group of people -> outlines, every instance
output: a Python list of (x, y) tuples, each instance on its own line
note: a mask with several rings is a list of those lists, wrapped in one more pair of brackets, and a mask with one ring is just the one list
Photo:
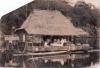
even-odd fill
[(46, 39), (45, 43), (44, 41), (44, 46), (64, 46), (65, 43), (67, 43), (67, 40), (64, 38), (60, 39), (54, 39), (51, 41), (50, 39)]

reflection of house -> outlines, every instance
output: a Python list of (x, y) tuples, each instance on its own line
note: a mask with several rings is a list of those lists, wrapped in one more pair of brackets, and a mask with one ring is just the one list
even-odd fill
[[(17, 32), (24, 29), (27, 33), (27, 34), (31, 36), (25, 36), (24, 38), (25, 42), (27, 42), (31, 43), (29, 41), (29, 40), (27, 41), (27, 39), (29, 39), (31, 40), (30, 41), (33, 43), (29, 45), (31, 45), (37, 41), (35, 40), (39, 41), (39, 40), (42, 41), (43, 38), (49, 36), (50, 39), (51, 37), (51, 39), (56, 36), (58, 38), (65, 37), (69, 38), (67, 37), (71, 37), (72, 40), (73, 36), (86, 35), (87, 35), (89, 34), (81, 29), (74, 27), (70, 20), (71, 19), (66, 18), (65, 16), (61, 14), (62, 13), (56, 10), (55, 11), (45, 10), (34, 10), (29, 16), (24, 23), (17, 31)], [(42, 42), (40, 42), (38, 42), (40, 43)]]

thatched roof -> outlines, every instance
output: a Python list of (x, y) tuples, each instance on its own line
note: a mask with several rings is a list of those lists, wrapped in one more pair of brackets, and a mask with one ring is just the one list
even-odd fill
[(70, 20), (71, 19), (66, 18), (65, 16), (61, 14), (62, 13), (56, 10), (55, 11), (45, 10), (34, 10), (29, 16), (21, 27), (20, 29), (25, 29), (26, 30), (28, 34), (35, 34), (50, 35), (80, 35), (89, 34), (81, 29), (74, 27)]

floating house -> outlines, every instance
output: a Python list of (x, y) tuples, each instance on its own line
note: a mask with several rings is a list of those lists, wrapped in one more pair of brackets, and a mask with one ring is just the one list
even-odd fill
[[(67, 17), (64, 16), (60, 11), (54, 10), (42, 10), (36, 9), (32, 11), (32, 12), (25, 21), (20, 28), (16, 30), (17, 34), (19, 31), (19, 35), (22, 35), (23, 37), (22, 41), (24, 41), (27, 45), (32, 46), (33, 46), (33, 51), (34, 50), (39, 51), (37, 50), (43, 51), (48, 50), (46, 51), (55, 50), (68, 50), (69, 47), (68, 45), (70, 45), (70, 47), (69, 51), (70, 50), (72, 49), (73, 50), (77, 49), (76, 48), (75, 41), (75, 37), (84, 35), (88, 35), (90, 34), (81, 29), (76, 27), (71, 23), (71, 19)], [(67, 45), (67, 46), (58, 45), (58, 47), (54, 46), (52, 46), (49, 44), (49, 47), (44, 47), (45, 43), (45, 41), (48, 39), (52, 41), (50, 43), (53, 43), (55, 39), (57, 40), (58, 38), (61, 42), (61, 39), (65, 39), (71, 44), (66, 43), (65, 45)], [(29, 49), (30, 51), (32, 48), (31, 46)], [(21, 33), (21, 31), (23, 32), (24, 30), (24, 33)], [(83, 47), (78, 47), (79, 49)], [(72, 47), (74, 47), (74, 48), (70, 48)], [(35, 45), (35, 50), (34, 48)]]

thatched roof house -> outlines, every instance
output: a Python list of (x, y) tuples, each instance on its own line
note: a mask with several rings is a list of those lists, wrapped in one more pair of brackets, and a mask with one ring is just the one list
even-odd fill
[(60, 14), (62, 13), (56, 10), (55, 11), (45, 10), (34, 10), (29, 16), (21, 27), (20, 29), (25, 29), (25, 31), (29, 34), (33, 34), (48, 35), (81, 35), (88, 34), (88, 33), (79, 28), (77, 28), (74, 26), (73, 25), (70, 20), (71, 19), (66, 18), (63, 14)]

